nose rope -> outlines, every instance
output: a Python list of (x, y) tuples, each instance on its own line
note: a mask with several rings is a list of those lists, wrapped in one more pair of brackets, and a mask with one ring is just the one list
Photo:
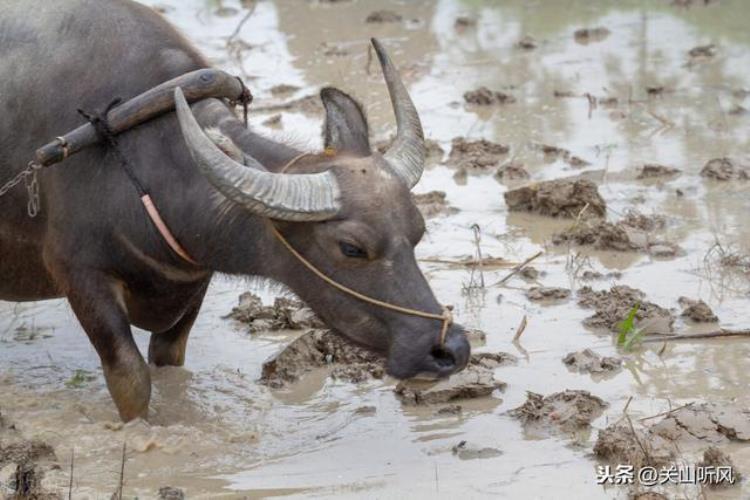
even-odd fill
[(336, 281), (325, 274), (298, 252), (278, 230), (272, 222), (271, 225), (271, 230), (274, 235), (286, 248), (291, 254), (313, 273), (325, 282), (337, 289), (362, 301), (387, 309), (404, 314), (441, 321), (442, 325), (439, 338), (440, 346), (444, 346), (446, 336), (448, 329), (453, 322), (453, 317), (450, 308), (442, 305), (442, 314), (431, 313), (405, 307), (393, 304), (370, 297), (354, 290)]

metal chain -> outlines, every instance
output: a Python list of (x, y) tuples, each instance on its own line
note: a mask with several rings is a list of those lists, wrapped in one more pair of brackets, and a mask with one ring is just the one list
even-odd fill
[(40, 207), (39, 185), (37, 175), (42, 166), (34, 161), (30, 161), (25, 169), (19, 173), (9, 181), (0, 187), (0, 198), (4, 195), (18, 184), (24, 182), (27, 190), (29, 201), (28, 199), (27, 211), (28, 215), (33, 218), (38, 214)]

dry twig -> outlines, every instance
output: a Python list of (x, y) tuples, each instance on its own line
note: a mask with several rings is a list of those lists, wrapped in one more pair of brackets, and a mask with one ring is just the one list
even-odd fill
[(665, 342), (670, 341), (693, 340), (707, 339), (727, 337), (750, 337), (750, 330), (734, 330), (723, 329), (711, 332), (690, 334), (660, 335), (657, 337), (643, 339), (642, 342), (644, 343)]
[(513, 342), (518, 342), (518, 341), (525, 330), (527, 325), (527, 317), (528, 316), (524, 315), (517, 329), (513, 339)]
[(541, 250), (534, 255), (528, 258), (524, 261), (515, 267), (512, 271), (499, 281), (491, 286), (497, 286), (503, 284), (534, 260), (541, 256), (544, 252)]

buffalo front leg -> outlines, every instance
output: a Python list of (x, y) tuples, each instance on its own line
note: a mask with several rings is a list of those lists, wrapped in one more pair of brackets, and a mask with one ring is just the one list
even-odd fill
[(192, 300), (191, 304), (177, 323), (169, 329), (163, 332), (154, 332), (151, 334), (148, 353), (148, 362), (157, 366), (183, 366), (185, 361), (185, 355), (188, 337), (194, 323), (198, 315), (200, 309), (209, 283), (206, 283), (199, 291)]
[(122, 420), (127, 422), (136, 418), (147, 416), (151, 390), (150, 374), (148, 366), (141, 355), (133, 338), (124, 303), (122, 284), (109, 276), (90, 271), (84, 271), (79, 275), (70, 272), (65, 275), (65, 289), (68, 300), (74, 312), (99, 355), (108, 388)]

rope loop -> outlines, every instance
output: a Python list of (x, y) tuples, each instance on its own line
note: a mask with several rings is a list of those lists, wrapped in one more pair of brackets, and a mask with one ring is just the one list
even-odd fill
[(362, 301), (390, 310), (403, 314), (441, 321), (442, 323), (439, 338), (440, 347), (444, 346), (447, 332), (453, 321), (451, 309), (447, 306), (443, 306), (441, 314), (430, 313), (393, 304), (371, 297), (356, 291), (336, 281), (321, 271), (313, 264), (298, 252), (280, 232), (272, 222), (270, 224), (272, 233), (293, 256), (312, 272), (326, 283), (343, 292)]

